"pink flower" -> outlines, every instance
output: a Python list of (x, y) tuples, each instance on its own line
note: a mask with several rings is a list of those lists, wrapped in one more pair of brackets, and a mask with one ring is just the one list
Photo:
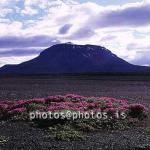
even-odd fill
[(6, 104), (0, 104), (0, 110), (4, 110), (8, 108), (8, 105)]
[(94, 112), (98, 111), (102, 111), (107, 112), (110, 114), (112, 114), (116, 112), (117, 111), (121, 112), (122, 111), (129, 111), (135, 112), (136, 115), (138, 111), (139, 112), (148, 112), (148, 110), (144, 105), (140, 104), (129, 104), (127, 100), (111, 98), (109, 97), (86, 97), (78, 95), (72, 94), (67, 94), (69, 95), (61, 96), (63, 95), (50, 96), (46, 98), (37, 98), (29, 100), (9, 101), (0, 101), (0, 111), (2, 112), (1, 115), (4, 115), (4, 113), (14, 114), (19, 113), (19, 114), (24, 112), (25, 111), (26, 111), (25, 107), (30, 104), (36, 103), (34, 104), (40, 104), (39, 106), (37, 105), (36, 109), (42, 111), (53, 111), (66, 110), (83, 111), (81, 112), (90, 111), (94, 111)]
[(56, 102), (61, 102), (65, 101), (64, 96), (58, 95), (56, 96), (50, 96), (45, 99), (46, 104), (47, 103)]
[(113, 107), (113, 103), (112, 102), (108, 102), (107, 104), (106, 102), (106, 107), (108, 108), (112, 108)]
[(8, 112), (8, 114), (19, 114), (25, 112), (27, 110), (24, 108), (18, 108), (14, 109)]
[(31, 103), (42, 104), (46, 103), (45, 102), (45, 99), (43, 98), (37, 98), (39, 99), (34, 99), (30, 100)]

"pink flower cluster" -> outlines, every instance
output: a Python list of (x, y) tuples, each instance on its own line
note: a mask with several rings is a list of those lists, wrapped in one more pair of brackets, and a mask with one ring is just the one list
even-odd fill
[(84, 111), (95, 111), (100, 110), (102, 111), (113, 112), (117, 110), (120, 111), (126, 111), (130, 109), (140, 109), (143, 111), (148, 111), (148, 109), (144, 106), (141, 104), (129, 104), (127, 100), (111, 98), (107, 97), (88, 97), (77, 95), (71, 94), (69, 94), (64, 96), (60, 95), (54, 96), (50, 96), (46, 98), (41, 98), (28, 100), (10, 101), (0, 101), (0, 116), (5, 115), (12, 114), (10, 115), (20, 114), (26, 112), (30, 104), (38, 104), (36, 110), (40, 110), (53, 111), (65, 110)]

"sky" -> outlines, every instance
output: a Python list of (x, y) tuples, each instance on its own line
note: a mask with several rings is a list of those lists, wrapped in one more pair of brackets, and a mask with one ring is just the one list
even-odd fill
[(67, 42), (71, 42), (77, 44), (91, 44), (103, 46), (107, 48), (120, 57), (133, 64), (146, 66), (150, 66), (150, 60), (149, 56), (150, 52), (150, 0), (0, 0), (0, 66), (8, 64), (17, 64), (31, 59), (39, 55), (41, 51), (55, 44)]

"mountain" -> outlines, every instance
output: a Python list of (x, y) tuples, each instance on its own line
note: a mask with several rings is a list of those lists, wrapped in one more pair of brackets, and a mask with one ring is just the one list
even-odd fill
[(90, 45), (77, 45), (69, 43), (63, 43), (65, 44), (60, 44), (54, 45), (41, 52), (39, 56), (29, 61), (16, 65), (6, 65), (1, 68), (0, 69), (0, 74), (59, 74), (72, 73), (70, 74), (77, 73), (150, 73), (150, 69), (149, 67), (145, 67), (133, 65), (118, 57), (106, 48), (100, 46)]

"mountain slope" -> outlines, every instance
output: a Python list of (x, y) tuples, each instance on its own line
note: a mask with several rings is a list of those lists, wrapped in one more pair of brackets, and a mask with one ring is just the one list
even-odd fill
[(37, 57), (29, 61), (22, 63), (18, 65), (7, 65), (1, 68), (0, 69), (0, 74), (54, 74), (75, 73), (138, 73), (143, 73), (150, 72), (150, 68), (149, 67), (145, 67), (137, 66), (130, 64), (122, 59), (118, 57), (110, 51), (105, 48), (100, 46), (90, 45), (76, 45), (68, 43), (64, 43), (66, 44), (58, 44), (51, 47), (45, 50)]

